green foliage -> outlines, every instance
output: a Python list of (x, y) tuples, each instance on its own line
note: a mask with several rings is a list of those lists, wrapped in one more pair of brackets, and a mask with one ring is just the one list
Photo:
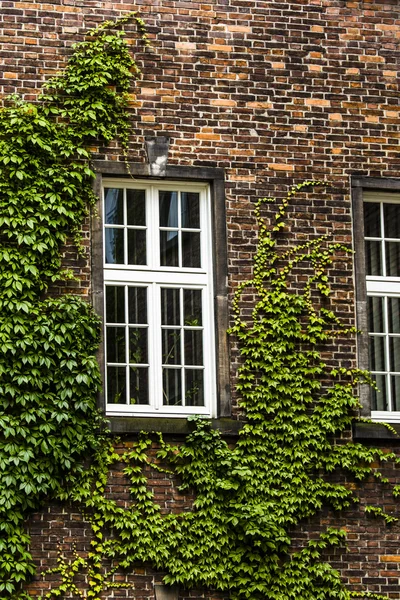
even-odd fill
[[(348, 600), (359, 595), (344, 589), (338, 573), (323, 559), (326, 549), (344, 543), (345, 531), (330, 528), (298, 549), (293, 549), (292, 540), (296, 526), (306, 519), (318, 515), (325, 505), (339, 512), (357, 501), (352, 486), (334, 482), (330, 475), (345, 472), (350, 479), (361, 481), (372, 475), (382, 479), (372, 466), (373, 461), (393, 459), (392, 455), (351, 442), (334, 443), (351, 426), (358, 404), (354, 386), (369, 376), (361, 371), (342, 368), (333, 369), (322, 359), (321, 352), (325, 343), (333, 338), (352, 334), (319, 299), (329, 297), (327, 271), (337, 251), (347, 252), (346, 248), (319, 238), (279, 254), (276, 238), (283, 226), (285, 209), (293, 194), (325, 184), (310, 180), (293, 188), (278, 209), (276, 223), (271, 232), (261, 215), (264, 199), (257, 203), (256, 212), (259, 228), (259, 242), (252, 279), (241, 284), (234, 300), (234, 323), (230, 333), (239, 340), (242, 363), (238, 375), (241, 404), (247, 418), (234, 448), (228, 445), (206, 419), (194, 418), (194, 430), (183, 445), (169, 446), (159, 434), (156, 439), (159, 448), (157, 460), (150, 459), (153, 437), (145, 434), (121, 458), (105, 447), (87, 476), (86, 484), (72, 494), (83, 506), (93, 531), (92, 550), (84, 561), (77, 554), (71, 561), (61, 557), (57, 567), (50, 572), (61, 575), (62, 583), (48, 594), (48, 599), (74, 591), (75, 582), (64, 575), (70, 565), (87, 576), (86, 596), (98, 600), (109, 587), (110, 574), (120, 570), (133, 571), (136, 564), (145, 563), (165, 572), (164, 583), (218, 589), (239, 600)], [(171, 468), (163, 472), (179, 475), (182, 492), (196, 493), (192, 510), (178, 514), (163, 515), (148, 487), (146, 473), (150, 469), (162, 470), (160, 462)], [(122, 460), (126, 465), (124, 471), (131, 482), (132, 504), (126, 508), (105, 495), (105, 486), (110, 463)], [(296, 266), (305, 266), (310, 274), (302, 292), (290, 288), (290, 278)], [(242, 315), (241, 296), (246, 287), (258, 296), (251, 317)], [(389, 521), (394, 519), (376, 507), (365, 510)], [(364, 598), (383, 598), (367, 591), (360, 594)]]
[[(79, 241), (79, 233), (89, 205), (94, 199), (91, 184), (94, 175), (89, 163), (89, 146), (108, 142), (119, 134), (126, 149), (128, 130), (125, 107), (129, 80), (138, 70), (128, 51), (122, 32), (113, 33), (108, 30), (116, 24), (108, 22), (89, 34), (88, 40), (77, 45), (64, 72), (49, 81), (37, 103), (27, 103), (15, 96), (8, 99), (0, 112), (0, 455), (0, 598), (19, 597), (20, 586), (34, 571), (28, 550), (29, 538), (22, 528), (27, 512), (38, 507), (43, 500), (68, 498), (70, 489), (77, 487), (85, 472), (83, 460), (103, 448), (104, 436), (100, 433), (103, 423), (96, 409), (96, 397), (100, 387), (99, 369), (94, 355), (99, 343), (99, 321), (87, 303), (77, 297), (43, 298), (51, 282), (73, 276), (61, 270), (61, 246), (71, 234)], [(142, 21), (133, 14), (120, 21), (135, 18), (146, 44)]]

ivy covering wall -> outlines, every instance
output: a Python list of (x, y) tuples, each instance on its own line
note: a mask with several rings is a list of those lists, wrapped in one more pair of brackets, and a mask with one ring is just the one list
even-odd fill
[[(98, 433), (103, 424), (96, 410), (96, 398), (100, 385), (99, 371), (94, 354), (99, 343), (99, 320), (86, 301), (76, 297), (45, 298), (45, 292), (52, 281), (71, 278), (72, 274), (61, 270), (61, 249), (68, 235), (74, 236), (78, 245), (81, 227), (89, 206), (94, 200), (91, 183), (94, 175), (89, 164), (89, 146), (99, 142), (106, 143), (118, 136), (126, 147), (128, 124), (126, 113), (126, 94), (131, 78), (138, 70), (128, 51), (123, 32), (109, 32), (112, 23), (107, 22), (88, 35), (88, 40), (77, 45), (64, 72), (47, 82), (37, 103), (27, 103), (17, 97), (7, 98), (0, 113), (0, 509), (0, 597), (17, 597), (20, 584), (34, 571), (28, 548), (29, 538), (23, 529), (27, 512), (40, 506), (43, 500), (69, 498), (69, 489), (79, 481), (84, 469), (83, 461), (101, 449), (104, 439)], [(130, 15), (135, 19), (146, 44), (142, 21), (136, 15)]]
[[(356, 500), (352, 488), (329, 480), (329, 475), (343, 470), (357, 481), (380, 474), (370, 466), (376, 460), (394, 459), (391, 455), (350, 442), (337, 445), (332, 441), (350, 427), (358, 403), (354, 386), (366, 375), (357, 371), (331, 367), (320, 357), (323, 343), (346, 332), (331, 310), (313, 301), (316, 293), (329, 297), (327, 270), (335, 252), (345, 250), (321, 238), (279, 254), (276, 241), (284, 222), (286, 206), (293, 195), (325, 183), (309, 181), (292, 188), (279, 207), (273, 228), (261, 216), (266, 199), (256, 203), (259, 238), (252, 280), (242, 283), (234, 299), (232, 336), (238, 339), (243, 364), (238, 374), (241, 405), (247, 419), (233, 448), (203, 419), (194, 419), (194, 431), (181, 446), (169, 446), (160, 435), (143, 434), (122, 457), (117, 455), (107, 437), (101, 434), (102, 421), (95, 408), (100, 382), (95, 356), (100, 326), (89, 305), (78, 297), (45, 298), (49, 283), (72, 275), (61, 270), (60, 250), (68, 235), (74, 235), (79, 245), (79, 230), (92, 200), (89, 146), (99, 140), (107, 142), (119, 135), (126, 149), (128, 127), (125, 96), (131, 76), (137, 71), (121, 32), (111, 33), (107, 22), (76, 47), (65, 71), (47, 84), (38, 102), (30, 105), (17, 98), (9, 99), (0, 114), (0, 428), (0, 597), (24, 598), (23, 584), (34, 571), (23, 523), (28, 513), (46, 500), (75, 501), (91, 524), (93, 536), (90, 554), (68, 560), (61, 555), (52, 573), (60, 576), (47, 598), (74, 596), (99, 600), (109, 590), (128, 585), (114, 580), (114, 574), (144, 563), (165, 572), (165, 583), (220, 589), (235, 599), (308, 600), (348, 599), (357, 595), (343, 588), (339, 575), (321, 556), (326, 547), (342, 543), (346, 533), (330, 528), (295, 553), (291, 548), (293, 530), (301, 521), (318, 513), (324, 505), (340, 512)], [(145, 467), (164, 470), (148, 454), (154, 435), (159, 446), (158, 459), (182, 481), (181, 489), (195, 492), (193, 509), (180, 514), (163, 515), (148, 488)], [(132, 504), (126, 509), (105, 494), (109, 466), (120, 460), (131, 483)], [(304, 265), (313, 271), (302, 291), (294, 293), (288, 284), (292, 269)], [(241, 294), (250, 286), (258, 297), (251, 318), (243, 317)], [(378, 506), (369, 510), (391, 521)], [(77, 583), (76, 574), (86, 573), (86, 583)], [(142, 20), (134, 16), (144, 37)], [(366, 591), (362, 597), (376, 597)]]

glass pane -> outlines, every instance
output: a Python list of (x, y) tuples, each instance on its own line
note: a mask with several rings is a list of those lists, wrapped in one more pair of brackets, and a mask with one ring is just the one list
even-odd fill
[(390, 363), (390, 370), (393, 372), (400, 372), (400, 337), (389, 337), (389, 341)]
[(380, 216), (380, 204), (376, 203), (364, 202), (364, 229), (365, 237), (381, 237)]
[(148, 391), (148, 368), (130, 367), (129, 371), (130, 375), (130, 395), (129, 402), (131, 405), (138, 404), (146, 405), (149, 404)]
[(175, 369), (163, 368), (163, 404), (171, 406), (182, 406), (181, 380), (181, 369)]
[(400, 411), (400, 376), (391, 376), (391, 382), (392, 404), (392, 410), (395, 411)]
[(113, 404), (126, 404), (126, 371), (125, 367), (107, 367), (107, 402)]
[(384, 228), (385, 238), (400, 238), (400, 204), (384, 204)]
[(202, 330), (185, 330), (184, 335), (184, 343), (185, 365), (203, 366), (203, 353), (202, 334)]
[(394, 242), (385, 242), (386, 262), (386, 276), (396, 277), (400, 277), (400, 243)]
[(370, 336), (370, 371), (386, 371), (385, 360), (385, 338), (377, 336)]
[(365, 246), (366, 254), (365, 252), (366, 264), (366, 275), (375, 275), (382, 276), (383, 274), (382, 270), (381, 249), (381, 242), (375, 241), (365, 241), (366, 248)]
[(135, 265), (146, 265), (146, 230), (128, 229), (128, 264)]
[(202, 326), (202, 311), (201, 290), (197, 290), (183, 289), (184, 301), (184, 325), (191, 326)]
[(124, 286), (106, 286), (106, 323), (125, 323), (125, 305)]
[(181, 364), (181, 329), (162, 329), (162, 364)]
[(107, 224), (117, 224), (122, 225), (124, 224), (123, 215), (123, 190), (114, 188), (105, 188), (105, 207), (104, 222)]
[(107, 363), (126, 363), (125, 346), (125, 327), (110, 327), (106, 326), (107, 346)]
[(386, 388), (386, 375), (373, 375), (373, 378), (376, 382), (378, 389), (372, 389), (372, 403), (371, 408), (375, 411), (383, 411), (388, 410)]
[(160, 191), (159, 196), (160, 227), (165, 227), (178, 228), (178, 193), (173, 191)]
[(161, 288), (161, 303), (162, 325), (180, 325), (180, 290), (175, 288)]
[(128, 309), (129, 323), (134, 324), (147, 324), (147, 288), (143, 287), (128, 287)]
[(124, 264), (124, 229), (106, 228), (105, 231), (105, 262), (109, 264)]
[(374, 297), (368, 297), (368, 319), (369, 323), (368, 327), (368, 331), (374, 333), (381, 333), (385, 332), (383, 314), (384, 306), (383, 301), (385, 300), (381, 297)]
[(182, 267), (190, 267), (199, 268), (201, 267), (200, 248), (200, 233), (186, 232), (182, 232)]
[(145, 190), (137, 190), (127, 189), (127, 225), (146, 226), (146, 215), (145, 194)]
[(148, 344), (147, 340), (148, 336), (148, 328), (135, 328), (129, 327), (129, 362), (132, 363), (139, 364), (148, 363)]
[(200, 228), (199, 194), (195, 193), (181, 192), (181, 226), (184, 228)]
[(178, 231), (160, 231), (160, 266), (179, 266), (179, 253), (178, 249), (179, 239), (179, 235)]
[(188, 406), (204, 406), (204, 397), (203, 374), (203, 370), (199, 370), (185, 369), (185, 404)]
[(400, 298), (396, 297), (388, 297), (388, 309), (389, 333), (400, 333)]

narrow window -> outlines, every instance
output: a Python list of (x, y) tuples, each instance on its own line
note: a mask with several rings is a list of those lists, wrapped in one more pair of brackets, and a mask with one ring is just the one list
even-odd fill
[(145, 416), (186, 416), (192, 414), (215, 416), (215, 358), (210, 198), (208, 186), (200, 184), (164, 183), (156, 185), (138, 181), (111, 180), (105, 180), (103, 187), (104, 240), (105, 354), (106, 365), (105, 376), (106, 413), (110, 415), (135, 414)]
[(367, 304), (370, 368), (378, 389), (372, 390), (371, 407), (371, 414), (374, 419), (400, 420), (400, 195), (374, 192), (365, 192), (364, 197), (364, 227)]

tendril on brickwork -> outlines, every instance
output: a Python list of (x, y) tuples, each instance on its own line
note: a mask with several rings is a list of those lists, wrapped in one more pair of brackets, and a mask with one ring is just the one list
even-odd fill
[(92, 190), (93, 172), (90, 165), (90, 147), (119, 137), (124, 151), (128, 144), (127, 94), (130, 80), (139, 71), (128, 50), (123, 32), (113, 29), (130, 20), (135, 20), (144, 43), (148, 44), (143, 21), (133, 12), (117, 23), (107, 22), (89, 33), (87, 40), (76, 45), (64, 71), (47, 82), (37, 102), (29, 103), (15, 96), (6, 99), (0, 115), (0, 598), (26, 597), (20, 586), (35, 570), (28, 550), (29, 538), (24, 529), (26, 515), (46, 500), (69, 498), (69, 488), (76, 486), (84, 470), (83, 460), (101, 450), (104, 440), (98, 429), (104, 425), (96, 410), (96, 397), (101, 384), (95, 355), (99, 340), (99, 320), (86, 302), (77, 297), (43, 298), (51, 282), (74, 277), (73, 273), (61, 270), (61, 247), (71, 235), (84, 253), (79, 234), (89, 206), (95, 200)]
[[(323, 238), (310, 241), (280, 253), (277, 249), (277, 240), (284, 225), (286, 208), (292, 197), (307, 190), (323, 189), (325, 182), (307, 181), (292, 188), (278, 208), (275, 226), (270, 228), (262, 216), (263, 205), (272, 200), (259, 200), (255, 210), (259, 231), (258, 249), (255, 256), (253, 277), (240, 285), (233, 302), (234, 321), (230, 334), (238, 340), (242, 363), (238, 375), (238, 390), (246, 420), (233, 449), (203, 418), (194, 419), (194, 431), (181, 446), (169, 446), (160, 436), (143, 435), (121, 458), (110, 448), (104, 448), (99, 464), (87, 476), (86, 489), (72, 495), (81, 504), (92, 529), (91, 550), (85, 558), (77, 554), (69, 558), (61, 554), (57, 566), (43, 574), (58, 574), (62, 582), (46, 596), (74, 592), (74, 577), (68, 579), (63, 573), (86, 574), (87, 585), (79, 590), (82, 596), (100, 600), (101, 594), (115, 586), (133, 586), (128, 577), (139, 563), (163, 571), (165, 584), (221, 590), (236, 600), (319, 600), (384, 597), (367, 590), (353, 592), (345, 589), (338, 572), (323, 559), (326, 549), (344, 543), (346, 535), (344, 530), (329, 528), (296, 551), (292, 547), (294, 531), (301, 522), (320, 513), (323, 507), (342, 512), (358, 499), (353, 487), (329, 480), (330, 473), (341, 471), (360, 483), (372, 475), (382, 483), (381, 473), (371, 466), (377, 460), (392, 460), (395, 456), (351, 442), (335, 444), (333, 440), (350, 428), (359, 404), (355, 392), (356, 384), (370, 377), (357, 369), (333, 368), (321, 358), (321, 348), (331, 339), (355, 334), (354, 330), (343, 325), (334, 312), (315, 297), (329, 298), (329, 268), (337, 252), (348, 253), (348, 249)], [(182, 493), (195, 492), (192, 510), (179, 514), (163, 515), (147, 485), (146, 468), (163, 470), (166, 464), (165, 472), (179, 475)], [(105, 493), (109, 465), (121, 460), (125, 465), (124, 471), (131, 484), (131, 505), (125, 509)], [(294, 269), (303, 267), (310, 273), (302, 291), (292, 289), (288, 283)], [(257, 298), (250, 320), (242, 316), (242, 293), (249, 287)], [(378, 507), (368, 507), (365, 511), (390, 521), (396, 519)], [(148, 454), (155, 440), (159, 448), (156, 461)], [(125, 583), (112, 579), (116, 572), (127, 574)]]

